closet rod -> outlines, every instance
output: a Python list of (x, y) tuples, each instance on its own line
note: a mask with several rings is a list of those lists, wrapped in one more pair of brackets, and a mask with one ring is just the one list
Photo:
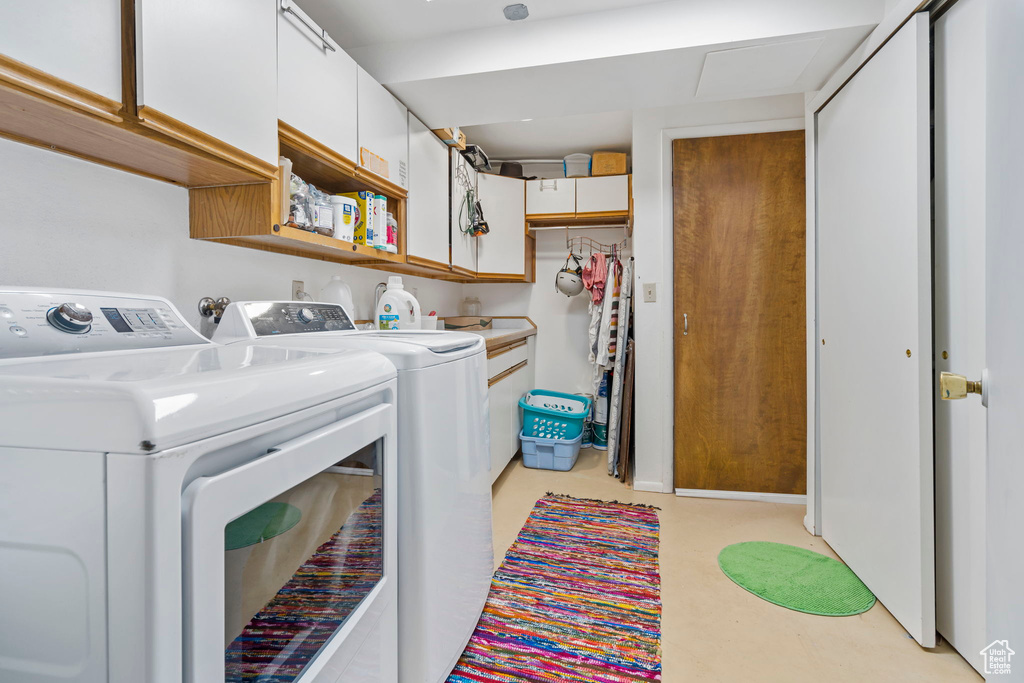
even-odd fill
[(535, 231), (560, 230), (576, 230), (599, 229), (609, 229), (614, 228), (625, 229), (626, 225), (620, 224), (573, 226), (542, 226), (536, 227), (530, 226), (528, 230)]

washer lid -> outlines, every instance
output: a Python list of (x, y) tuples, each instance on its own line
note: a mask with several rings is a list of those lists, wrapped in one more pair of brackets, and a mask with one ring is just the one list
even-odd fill
[(49, 358), (0, 366), (0, 446), (131, 453), (145, 453), (162, 450), (262, 422), (329, 401), (395, 378), (395, 366), (381, 355), (362, 351), (314, 350), (297, 347), (281, 348), (268, 345), (239, 344), (235, 345), (104, 353)]
[(479, 354), (484, 354), (486, 347), (484, 339), (477, 335), (458, 332), (424, 331), (354, 331), (350, 332), (321, 332), (293, 334), (242, 343), (264, 343), (276, 346), (313, 349), (325, 351), (344, 349), (371, 351), (383, 354), (400, 370), (409, 370), (436, 366)]

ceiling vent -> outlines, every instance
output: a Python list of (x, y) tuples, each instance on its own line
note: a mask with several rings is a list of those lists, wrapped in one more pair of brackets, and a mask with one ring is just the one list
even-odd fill
[(696, 93), (697, 97), (728, 97), (751, 96), (756, 93), (795, 87), (825, 41), (821, 37), (801, 40), (779, 42), (711, 52), (707, 54)]
[(517, 21), (525, 19), (530, 15), (526, 4), (519, 4), (514, 4), (506, 6), (503, 10), (505, 18), (511, 21)]

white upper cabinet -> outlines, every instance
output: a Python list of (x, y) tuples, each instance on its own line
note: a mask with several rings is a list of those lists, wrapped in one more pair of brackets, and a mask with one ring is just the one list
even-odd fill
[(477, 238), (465, 233), (470, 209), (466, 197), (468, 189), (476, 190), (478, 174), (459, 152), (452, 152), (451, 157), (451, 172), (452, 182), (450, 211), (451, 219), (451, 265), (464, 273), (474, 274), (478, 271), (477, 254)]
[(278, 17), (278, 118), (351, 161), (358, 162), (357, 122), (357, 66), (354, 60), (343, 50), (291, 0), (281, 0)]
[(4, 3), (0, 23), (0, 54), (118, 103), (122, 102), (121, 73), (121, 50), (122, 36), (120, 0), (33, 0)]
[(557, 214), (574, 214), (576, 210), (576, 179), (558, 178), (560, 179), (550, 179), (526, 181), (526, 213), (530, 215)]
[(140, 117), (154, 127), (170, 129), (172, 136), (183, 124), (277, 167), (277, 24), (278, 0), (136, 0), (138, 104), (165, 116), (159, 117), (140, 110)]
[(449, 242), (449, 181), (448, 176), (449, 154), (448, 147), (417, 118), (409, 113), (409, 196), (407, 205), (406, 250), (407, 256), (420, 258), (445, 266), (450, 263)]
[(518, 276), (525, 275), (525, 227), (524, 180), (488, 174), (480, 174), (478, 179), (479, 197), (490, 232), (477, 238), (478, 273), (503, 274)]
[[(407, 108), (378, 83), (362, 67), (358, 67), (358, 143), (361, 153), (355, 160), (359, 165), (370, 170), (404, 188), (408, 188), (408, 158), (409, 150)], [(380, 157), (386, 163), (386, 167), (376, 165), (375, 161), (367, 153)]]
[(629, 175), (617, 175), (615, 176), (591, 177), (576, 179), (576, 210), (577, 214), (603, 212), (626, 212), (629, 208)]

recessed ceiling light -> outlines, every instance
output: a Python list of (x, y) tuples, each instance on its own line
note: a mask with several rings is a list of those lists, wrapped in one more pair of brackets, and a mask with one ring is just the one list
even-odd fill
[(524, 4), (518, 3), (520, 4), (514, 4), (504, 7), (503, 11), (506, 18), (511, 21), (517, 21), (525, 19), (530, 15), (527, 6)]

